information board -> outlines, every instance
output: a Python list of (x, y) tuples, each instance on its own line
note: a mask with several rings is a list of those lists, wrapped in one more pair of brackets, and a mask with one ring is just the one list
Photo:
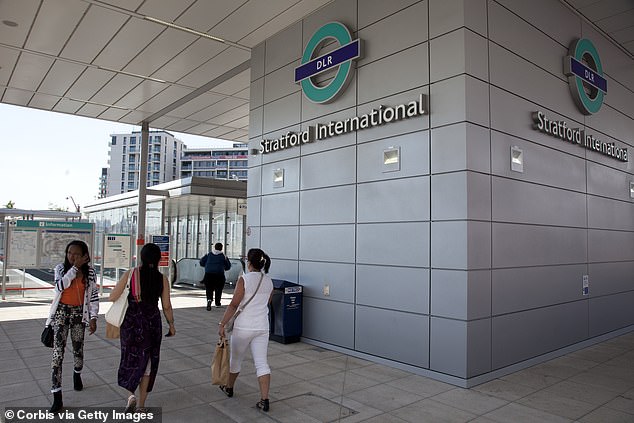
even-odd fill
[(152, 242), (160, 247), (161, 253), (161, 259), (159, 263), (159, 267), (165, 267), (169, 266), (170, 243), (170, 239), (169, 235), (152, 235)]
[(103, 263), (104, 268), (127, 268), (131, 267), (132, 249), (132, 236), (128, 234), (108, 234), (104, 236)]
[(51, 268), (64, 261), (65, 247), (71, 240), (83, 240), (91, 252), (94, 234), (94, 224), (81, 222), (21, 220), (11, 222), (8, 226), (8, 241), (7, 262), (9, 268)]

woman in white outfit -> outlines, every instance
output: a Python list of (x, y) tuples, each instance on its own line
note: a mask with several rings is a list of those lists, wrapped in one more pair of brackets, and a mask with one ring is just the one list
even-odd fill
[[(233, 315), (237, 309), (244, 309), (235, 320), (230, 342), (230, 374), (228, 384), (219, 386), (228, 397), (232, 397), (234, 384), (241, 370), (241, 366), (246, 350), (250, 345), (255, 367), (262, 399), (255, 405), (263, 411), (269, 411), (270, 368), (268, 364), (267, 355), (269, 336), (269, 326), (268, 307), (273, 289), (272, 279), (267, 275), (271, 262), (270, 257), (259, 248), (248, 250), (247, 259), (247, 273), (242, 275), (237, 282), (232, 300), (219, 323), (219, 335), (225, 338), (225, 324)], [(243, 305), (248, 301), (247, 307)]]

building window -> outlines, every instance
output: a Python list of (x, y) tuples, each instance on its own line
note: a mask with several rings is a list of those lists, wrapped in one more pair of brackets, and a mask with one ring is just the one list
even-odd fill
[(117, 140), (116, 136), (112, 136), (111, 141), (111, 145), (116, 145), (117, 141)]
[(135, 145), (136, 143), (136, 137), (134, 136), (132, 137), (130, 137), (130, 145)]

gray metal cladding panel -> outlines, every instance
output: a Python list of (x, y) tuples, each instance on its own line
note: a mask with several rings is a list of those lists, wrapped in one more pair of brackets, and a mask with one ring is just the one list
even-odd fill
[(588, 161), (587, 166), (587, 193), (620, 200), (631, 201), (630, 196), (630, 190), (629, 183), (634, 180), (633, 176), (627, 173), (605, 166)]
[[(423, 1), (391, 15), (387, 16), (375, 23), (359, 30), (359, 38), (363, 41), (364, 57), (358, 61), (358, 66), (361, 67), (369, 63), (426, 41), (428, 29), (427, 3)], [(381, 2), (382, 8), (393, 7), (392, 2)], [(364, 9), (360, 8), (360, 13)]]
[(525, 20), (532, 23), (542, 32), (553, 38), (563, 45), (567, 45), (572, 39), (581, 37), (581, 19), (578, 17), (564, 5), (558, 2), (553, 2), (549, 0), (533, 0), (529, 2), (522, 0), (498, 0), (497, 2)]
[(286, 227), (264, 227), (260, 228), (261, 236), (261, 248), (272, 258), (293, 260), (298, 258), (298, 227), (294, 226)]
[(347, 303), (318, 299), (310, 297), (303, 297), (303, 325), (302, 336), (311, 339), (350, 349), (354, 349), (354, 322), (355, 316), (354, 309), (354, 305)]
[[(277, 194), (292, 191), (297, 191), (299, 188), (299, 158), (267, 164), (262, 166), (262, 172), (261, 176), (262, 180), (262, 195), (273, 194)], [(283, 187), (274, 187), (274, 172), (279, 169), (284, 169), (284, 179)]]
[[(491, 129), (527, 140), (557, 150), (563, 151), (570, 154), (584, 158), (587, 150), (579, 146), (537, 131), (533, 129), (532, 113), (539, 110), (543, 111), (550, 120), (558, 121), (562, 120), (567, 122), (569, 127), (582, 127), (583, 117), (578, 111), (575, 120), (550, 111), (543, 110), (539, 103), (535, 104), (491, 85), (490, 92), (491, 122)], [(569, 93), (562, 92), (562, 96), (570, 97)]]
[[(418, 116), (385, 125), (377, 126), (357, 132), (357, 142), (362, 143), (375, 140), (387, 138), (428, 129), (430, 119), (428, 114), (422, 116)], [(386, 106), (395, 106), (401, 104), (407, 104), (413, 101), (419, 101), (420, 95), (428, 96), (429, 92), (429, 87), (425, 86), (399, 94), (393, 95), (379, 100), (364, 104), (359, 106), (357, 112), (359, 116), (371, 112), (371, 110), (378, 110), (381, 105)], [(428, 105), (425, 111), (429, 114)], [(426, 102), (429, 103), (428, 97)]]
[(488, 44), (486, 39), (478, 34), (465, 28), (462, 28), (441, 36), (430, 41), (430, 82), (434, 82), (451, 77), (466, 73), (483, 80), (488, 80), (488, 57), (487, 52)]
[[(634, 92), (626, 88), (621, 84), (613, 79), (608, 75), (604, 75), (608, 81), (608, 85), (613, 88), (610, 92), (610, 96), (604, 96), (604, 105), (607, 105), (633, 119), (634, 119), (634, 110), (631, 106), (634, 102)], [(632, 141), (631, 136), (623, 140), (631, 144)], [(632, 82), (631, 86), (634, 86), (634, 77), (631, 77)]]
[[(429, 131), (420, 131), (378, 140), (373, 142), (365, 143), (357, 147), (357, 160), (358, 164), (357, 173), (357, 179), (358, 183), (426, 175), (429, 174)], [(400, 148), (400, 171), (383, 172), (383, 162), (384, 150), (395, 147)]]
[(432, 277), (431, 286), (431, 315), (438, 317), (443, 317), (464, 320), (480, 319), (491, 315), (491, 270), (468, 271), (458, 270), (442, 270), (434, 269), (431, 273)]
[(406, 8), (415, 3), (421, 3), (426, 5), (426, 2), (417, 0), (394, 0), (387, 2), (383, 0), (358, 0), (358, 11), (359, 27), (361, 30), (369, 25), (373, 24), (378, 21), (385, 19), (386, 16), (389, 16)]
[(573, 118), (577, 118), (579, 113), (570, 95), (570, 89), (567, 82), (541, 69), (535, 65), (498, 46), (493, 43), (489, 43), (490, 75), (491, 84), (509, 91), (538, 104), (543, 108), (555, 110), (564, 115)]
[[(493, 315), (505, 314), (583, 299), (582, 290), (583, 275), (588, 274), (586, 264), (570, 265), (500, 269), (492, 269), (492, 311)], [(595, 284), (594, 277), (590, 275), (590, 291), (594, 296), (594, 288)]]
[(429, 84), (428, 43), (425, 42), (358, 68), (358, 103), (365, 103), (397, 93), (409, 90)]
[[(261, 107), (264, 103), (264, 78), (260, 78), (251, 82), (249, 90), (250, 96), (249, 107), (252, 115), (254, 109)], [(261, 126), (256, 126), (255, 129), (259, 130), (260, 134), (262, 130)]]
[(250, 226), (251, 230), (250, 233), (251, 234), (246, 236), (246, 246), (247, 250), (251, 248), (260, 248), (261, 246), (261, 228), (258, 226)]
[(355, 172), (356, 166), (356, 148), (353, 146), (335, 150), (331, 150), (321, 153), (301, 157), (301, 189), (319, 188), (331, 186), (350, 184), (354, 183), (356, 178)]
[[(356, 132), (350, 132), (348, 133), (301, 145), (301, 155), (306, 155), (314, 153), (319, 153), (327, 150), (331, 150), (356, 144)], [(311, 120), (303, 122), (302, 127), (302, 131), (306, 130), (308, 126), (314, 127), (317, 124), (326, 124), (332, 121), (341, 121), (356, 116), (356, 106), (348, 109), (343, 110)]]
[(262, 42), (251, 49), (250, 68), (250, 76), (252, 82), (263, 77), (265, 72), (265, 42)]
[(433, 268), (466, 270), (487, 269), (491, 268), (491, 223), (475, 221), (449, 221), (445, 222), (432, 222), (432, 247), (431, 259)]
[(466, 121), (478, 124), (484, 126), (489, 126), (489, 108), (487, 105), (489, 101), (489, 86), (488, 84), (468, 75), (460, 75), (455, 77), (432, 84), (430, 90), (430, 100), (431, 124), (434, 128), (450, 124)]
[[(296, 260), (290, 260), (275, 258), (277, 259), (272, 259), (269, 275), (272, 278), (285, 280), (296, 283), (299, 283), (298, 270), (298, 264)], [(264, 251), (268, 254), (267, 250)]]
[(260, 226), (261, 210), (261, 197), (253, 197), (247, 198), (247, 224)]
[(300, 64), (300, 60), (295, 60), (290, 63), (268, 74), (264, 78), (264, 86), (265, 88), (263, 101), (265, 104), (281, 98), (293, 93), (300, 91), (300, 85), (294, 82), (294, 69)]
[(423, 176), (361, 184), (357, 185), (357, 223), (381, 222), (414, 221), (429, 220), (430, 213), (429, 176)]
[[(492, 130), (491, 143), (491, 170), (492, 174), (509, 178), (560, 188), (582, 192), (586, 192), (586, 165), (584, 160), (578, 157), (504, 134)], [(516, 146), (523, 150), (523, 173), (511, 171), (511, 146)]]
[[(303, 297), (312, 297), (320, 299), (348, 302), (354, 302), (355, 290), (355, 265), (351, 263), (341, 263), (319, 262), (299, 261), (299, 283), (304, 286)], [(324, 286), (329, 285), (329, 295), (324, 295)]]
[(490, 173), (491, 169), (490, 160), (490, 144), (491, 135), (490, 130), (470, 123), (464, 122), (431, 130), (431, 165), (432, 173), (438, 173), (465, 170), (469, 170)]
[(634, 256), (634, 232), (626, 232), (590, 229), (588, 232), (588, 262), (631, 261)]
[(429, 269), (378, 265), (357, 265), (356, 304), (370, 306), (415, 313), (429, 314)]
[(588, 338), (588, 306), (587, 301), (574, 302), (496, 317), (492, 318), (492, 368), (497, 369), (565, 347), (584, 340)]
[(628, 261), (626, 262), (598, 263), (592, 263), (588, 265), (589, 273), (590, 294), (594, 297), (599, 296), (634, 290), (634, 281), (632, 277), (634, 274), (634, 261)]
[(436, 371), (463, 378), (471, 377), (491, 370), (490, 364), (491, 350), (491, 324), (490, 319), (485, 319), (468, 322), (457, 320), (432, 317), (430, 342), (431, 346), (430, 369)]
[(284, 29), (266, 40), (265, 55), (265, 70), (267, 74), (300, 58), (301, 58), (303, 50), (302, 39), (302, 22), (296, 22), (296, 23)]
[(261, 211), (261, 226), (274, 226), (299, 225), (299, 192), (286, 193), (262, 196)]
[(249, 168), (248, 172), (247, 195), (249, 197), (257, 196), (261, 195), (261, 185), (262, 167), (257, 167)]
[[(495, 2), (489, 2), (489, 38), (496, 43), (536, 65), (562, 80), (566, 82), (566, 78), (562, 71), (562, 65), (563, 57), (567, 55), (567, 48), (554, 40), (546, 34), (500, 5)], [(570, 40), (574, 39), (574, 34), (570, 34)]]
[(351, 33), (356, 33), (357, 29), (357, 22), (358, 10), (356, 1), (342, 0), (336, 0), (318, 9), (318, 10), (304, 18), (303, 23), (303, 35), (304, 45), (302, 49), (317, 29), (326, 23), (333, 21), (340, 22), (347, 26)]
[(634, 203), (587, 195), (589, 227), (594, 228), (608, 229), (628, 231), (634, 231)]
[(299, 259), (306, 260), (353, 263), (355, 259), (355, 228), (353, 224), (347, 225), (326, 225), (304, 226), (300, 226), (300, 250)]
[[(634, 146), (634, 141), (633, 137), (634, 131), (634, 119), (624, 115), (620, 112), (604, 105), (601, 109), (600, 113), (586, 117), (586, 125), (593, 130), (601, 132), (617, 139), (622, 140)], [(602, 138), (601, 134), (596, 134), (597, 138)], [(631, 115), (632, 106), (630, 104), (629, 110)], [(623, 88), (616, 86), (616, 89)]]
[(493, 268), (502, 268), (528, 266), (535, 266), (585, 263), (587, 259), (588, 249), (587, 231), (583, 229), (532, 225), (493, 223), (492, 244), (492, 262)]
[(348, 185), (339, 187), (301, 191), (300, 197), (300, 221), (302, 225), (310, 224), (355, 223), (355, 195), (356, 191), (354, 185)]
[[(392, 360), (423, 368), (429, 368), (429, 316), (401, 312), (393, 310), (388, 310), (363, 306), (356, 306), (355, 350)], [(395, 345), (400, 346), (395, 349)]]
[(249, 118), (249, 138), (256, 138), (256, 145), (250, 148), (259, 148), (259, 144), (263, 130), (263, 107), (262, 106), (250, 111)]
[(429, 267), (430, 225), (427, 221), (406, 223), (358, 224), (356, 244), (357, 248), (357, 264), (377, 264), (420, 267)]
[(432, 220), (443, 220), (464, 219), (491, 220), (491, 185), (490, 176), (468, 171), (466, 172), (458, 172), (436, 175), (432, 176), (431, 192)]
[(634, 304), (634, 291), (628, 292), (590, 299), (589, 310), (590, 319), (589, 320), (590, 336), (596, 336), (622, 328), (634, 324), (634, 307), (631, 306)]
[(301, 100), (301, 92), (297, 92), (287, 96), (266, 104), (264, 106), (264, 132), (266, 133), (274, 131), (294, 125), (300, 122)]
[(535, 224), (559, 226), (586, 227), (587, 223), (586, 197), (584, 194), (520, 181), (496, 177), (492, 177), (492, 220), (500, 222), (529, 223)]
[(454, 1), (438, 0), (429, 0), (430, 30), (430, 37), (434, 37), (462, 27), (466, 27), (484, 36), (487, 34), (487, 0), (481, 0)]

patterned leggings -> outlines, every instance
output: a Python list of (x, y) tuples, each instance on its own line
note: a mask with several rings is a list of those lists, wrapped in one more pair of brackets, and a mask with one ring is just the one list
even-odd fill
[(82, 306), (71, 306), (60, 303), (54, 316), (52, 324), (54, 329), (54, 340), (52, 361), (51, 365), (52, 373), (52, 387), (51, 392), (56, 392), (61, 391), (62, 379), (62, 367), (69, 329), (70, 331), (74, 362), (74, 368), (76, 372), (80, 372), (83, 368), (83, 353), (85, 326), (82, 321)]

